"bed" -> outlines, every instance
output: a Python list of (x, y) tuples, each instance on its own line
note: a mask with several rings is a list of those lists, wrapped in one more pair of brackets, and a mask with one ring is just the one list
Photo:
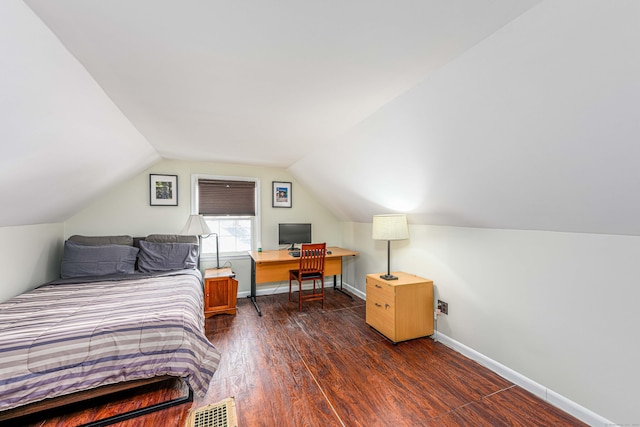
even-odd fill
[(61, 268), (61, 278), (0, 304), (0, 419), (21, 407), (79, 392), (88, 391), (107, 386), (169, 376), (183, 378), (192, 390), (200, 396), (204, 395), (220, 360), (220, 353), (208, 340), (204, 333), (202, 278), (196, 267), (198, 250), (194, 236), (156, 235), (137, 240), (126, 236), (91, 238), (75, 235), (66, 242)]

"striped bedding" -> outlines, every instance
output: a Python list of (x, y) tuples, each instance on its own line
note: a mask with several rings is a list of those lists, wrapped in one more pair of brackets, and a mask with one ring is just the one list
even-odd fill
[(85, 283), (47, 284), (0, 304), (0, 411), (9, 409), (45, 399), (109, 384), (164, 375), (184, 377), (197, 395), (204, 395), (219, 362), (220, 354), (204, 335), (203, 300), (199, 271), (185, 271), (175, 273), (117, 281), (100, 281)]

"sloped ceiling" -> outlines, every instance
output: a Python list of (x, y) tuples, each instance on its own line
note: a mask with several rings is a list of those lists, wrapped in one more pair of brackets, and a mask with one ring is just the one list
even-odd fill
[(0, 129), (0, 226), (62, 222), (114, 184), (132, 176), (160, 159), (156, 150), (138, 131), (84, 69), (23, 2), (14, 0), (0, 2)]
[[(606, 2), (598, 0), (527, 1), (498, 0), (334, 1), (319, 2), (279, 1), (228, 2), (197, 0), (115, 0), (95, 2), (80, 0), (9, 0), (0, 20), (9, 22), (16, 13), (29, 25), (5, 29), (3, 49), (13, 56), (19, 51), (24, 60), (11, 62), (9, 83), (15, 102), (28, 104), (18, 121), (2, 118), (12, 140), (22, 143), (23, 151), (8, 150), (8, 164), (18, 164), (10, 175), (24, 191), (13, 193), (17, 213), (25, 210), (21, 204), (41, 190), (27, 166), (32, 158), (47, 157), (55, 162), (38, 161), (42, 173), (67, 186), (73, 178), (82, 191), (51, 203), (31, 222), (63, 217), (115, 181), (140, 171), (159, 158), (218, 161), (286, 167), (345, 220), (368, 221), (374, 212), (407, 211), (412, 222), (437, 224), (627, 234), (640, 234), (637, 218), (640, 209), (632, 194), (640, 175), (634, 169), (638, 131), (638, 4), (633, 0)], [(72, 168), (89, 163), (103, 181), (87, 185), (87, 174)], [(42, 70), (36, 78), (25, 72), (35, 65)], [(51, 113), (68, 117), (51, 125)], [(64, 65), (49, 58), (54, 54), (64, 58)], [(113, 156), (124, 162), (113, 170)], [(40, 139), (29, 129), (36, 123)], [(36, 14), (27, 15), (25, 2)], [(45, 144), (55, 155), (41, 150)], [(39, 103), (51, 108), (41, 112)]]
[[(414, 223), (498, 228), (640, 235), (640, 167), (640, 1), (551, 1), (540, 4), (473, 48), (425, 78), (422, 83), (390, 103), (336, 140), (333, 148), (321, 149), (292, 166), (292, 171), (344, 217), (369, 222), (372, 212), (407, 211)], [(332, 173), (326, 174), (326, 164), (333, 164)]]

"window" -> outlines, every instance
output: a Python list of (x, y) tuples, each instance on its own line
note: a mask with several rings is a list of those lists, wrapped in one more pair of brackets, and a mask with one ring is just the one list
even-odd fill
[[(232, 216), (226, 217), (220, 217), (204, 216), (205, 219), (211, 231), (219, 236), (219, 241), (218, 241), (220, 253), (245, 253), (252, 249), (252, 240), (253, 219), (249, 217), (236, 217)], [(215, 236), (203, 238), (202, 243), (203, 254), (215, 254)]]
[[(213, 233), (217, 233), (220, 254), (231, 255), (246, 255), (247, 251), (252, 250), (258, 234), (258, 209), (259, 181), (255, 178), (243, 178), (195, 175), (193, 179), (194, 209), (197, 213), (202, 214)], [(216, 251), (216, 240), (214, 235), (202, 239), (202, 255), (214, 255)]]

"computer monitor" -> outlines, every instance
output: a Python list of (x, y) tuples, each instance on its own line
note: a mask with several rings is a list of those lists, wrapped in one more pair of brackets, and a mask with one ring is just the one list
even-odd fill
[(295, 249), (295, 244), (312, 243), (311, 227), (311, 223), (280, 223), (278, 229), (278, 237), (280, 245), (290, 245), (289, 250)]

